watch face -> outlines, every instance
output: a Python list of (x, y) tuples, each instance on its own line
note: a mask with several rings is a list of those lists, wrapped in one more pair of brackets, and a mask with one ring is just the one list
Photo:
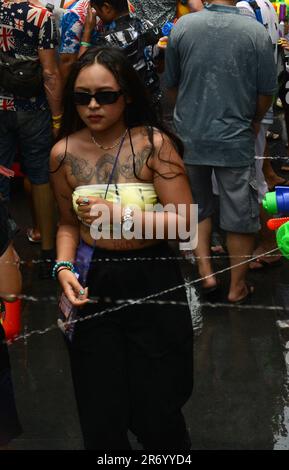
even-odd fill
[(133, 220), (131, 219), (127, 219), (129, 220), (125, 220), (122, 225), (123, 231), (127, 232), (130, 231), (133, 225)]

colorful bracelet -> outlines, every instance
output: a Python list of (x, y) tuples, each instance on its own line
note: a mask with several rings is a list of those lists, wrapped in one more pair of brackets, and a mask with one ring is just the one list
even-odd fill
[(60, 129), (61, 125), (60, 121), (59, 123), (56, 122), (52, 122), (52, 127), (55, 129)]
[(92, 45), (93, 44), (83, 41), (81, 41), (80, 44), (80, 46), (91, 47)]
[(61, 266), (56, 272), (56, 277), (58, 277), (59, 273), (64, 270), (70, 270), (68, 271), (72, 272), (71, 268), (67, 266)]
[(71, 270), (71, 272), (75, 274), (75, 270), (73, 264), (71, 262), (67, 261), (58, 261), (60, 262), (56, 262), (54, 266), (52, 271), (52, 275), (53, 279), (56, 279), (57, 272), (60, 267), (64, 266)]
[(62, 114), (55, 116), (52, 115), (52, 119), (53, 121), (57, 121), (61, 120), (62, 116), (64, 115)]

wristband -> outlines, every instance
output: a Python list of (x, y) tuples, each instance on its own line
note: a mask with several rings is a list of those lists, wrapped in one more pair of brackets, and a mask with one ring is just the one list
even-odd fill
[(53, 279), (56, 279), (56, 275), (59, 268), (63, 266), (69, 269), (75, 274), (75, 270), (73, 264), (71, 262), (67, 261), (58, 261), (60, 262), (56, 262), (54, 266), (52, 271), (52, 275)]
[(90, 47), (92, 46), (92, 44), (84, 41), (81, 41), (80, 44), (81, 46)]
[(71, 273), (72, 271), (70, 267), (62, 266), (56, 271), (56, 277), (58, 277), (58, 275), (61, 271), (65, 270), (69, 270)]
[(61, 125), (61, 123), (53, 122), (52, 123), (52, 127), (55, 129), (60, 129)]

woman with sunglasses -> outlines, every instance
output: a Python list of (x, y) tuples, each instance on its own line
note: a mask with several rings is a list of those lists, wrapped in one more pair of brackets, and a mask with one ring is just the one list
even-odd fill
[[(90, 49), (75, 64), (67, 86), (60, 140), (53, 148), (51, 156), (51, 169), (54, 188), (60, 211), (60, 223), (57, 238), (57, 262), (53, 271), (63, 290), (61, 305), (64, 316), (59, 323), (66, 333), (78, 409), (86, 449), (129, 449), (128, 429), (132, 430), (145, 449), (190, 449), (190, 442), (181, 409), (192, 392), (192, 325), (181, 274), (166, 240), (156, 239), (156, 226), (163, 216), (164, 238), (168, 238), (168, 224), (174, 222), (179, 223), (184, 217), (176, 212), (147, 212), (146, 204), (183, 204), (188, 208), (187, 221), (189, 226), (189, 207), (192, 202), (191, 193), (181, 157), (181, 144), (176, 138), (162, 130), (149, 106), (145, 90), (134, 70), (123, 53), (115, 48), (99, 47)], [(134, 235), (134, 225), (139, 227), (138, 237)], [(67, 323), (67, 318), (73, 318), (73, 323)]]

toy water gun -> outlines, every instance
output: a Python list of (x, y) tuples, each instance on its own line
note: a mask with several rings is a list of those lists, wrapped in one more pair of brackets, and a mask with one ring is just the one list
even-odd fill
[[(262, 203), (264, 210), (271, 214), (285, 213), (289, 214), (289, 187), (276, 186), (276, 191), (272, 192), (268, 192), (265, 196)], [(272, 218), (267, 221), (267, 227), (271, 230), (277, 230), (276, 235), (276, 239), (277, 245), (282, 254), (285, 258), (289, 259), (289, 217), (281, 217), (279, 218)]]
[(189, 0), (180, 0), (177, 5), (177, 15), (174, 21), (172, 22), (168, 21), (163, 25), (162, 30), (163, 38), (161, 38), (158, 42), (158, 46), (164, 48), (167, 46), (168, 38), (170, 34), (173, 27), (179, 18), (184, 15), (190, 13), (190, 10), (187, 4)]
[(167, 46), (168, 38), (174, 25), (177, 20), (173, 21), (175, 22), (171, 22), (167, 21), (163, 26), (161, 30), (163, 35), (163, 37), (159, 39), (158, 44), (159, 47), (164, 48)]
[(12, 302), (0, 302), (0, 323), (2, 324), (5, 334), (6, 340), (10, 341), (20, 334), (21, 328), (21, 300), (17, 299), (16, 301)]
[(262, 204), (264, 209), (271, 214), (276, 214), (281, 212), (285, 213), (289, 213), (289, 187), (285, 186), (276, 186), (276, 191), (272, 192), (268, 192), (263, 199)]

